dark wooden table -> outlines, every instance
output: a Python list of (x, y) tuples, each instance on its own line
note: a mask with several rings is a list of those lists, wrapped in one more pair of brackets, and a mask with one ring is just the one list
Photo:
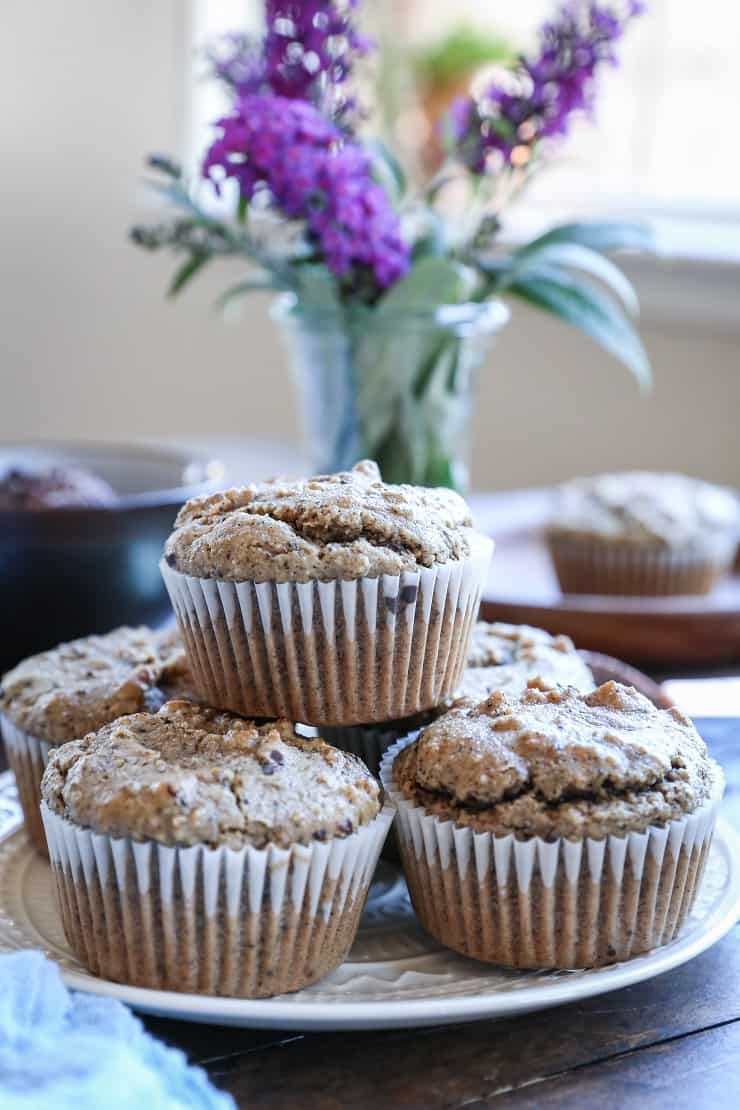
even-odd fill
[[(693, 961), (654, 980), (582, 1002), (512, 1019), (426, 1029), (373, 1032), (298, 1034), (213, 1027), (151, 1019), (146, 1024), (154, 1034), (185, 1050), (190, 1060), (205, 1067), (215, 1084), (231, 1093), (239, 1106), (328, 1110), (510, 1106), (540, 1108), (597, 1106), (602, 1110), (670, 1108), (674, 1110), (737, 1110), (740, 1106), (740, 928), (738, 924), (722, 941)], [(714, 756), (724, 765), (728, 784), (723, 814), (740, 830), (740, 720), (706, 719), (697, 723)]]

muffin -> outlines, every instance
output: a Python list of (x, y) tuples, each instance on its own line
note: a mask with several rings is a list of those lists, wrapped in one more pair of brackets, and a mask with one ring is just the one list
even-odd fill
[(413, 718), (373, 725), (323, 729), (323, 736), (328, 742), (360, 756), (374, 774), (378, 774), (381, 760), (386, 749), (400, 737), (420, 728), (462, 700), (481, 701), (497, 689), (514, 696), (522, 693), (530, 679), (539, 677), (549, 685), (570, 685), (584, 692), (592, 690), (595, 684), (592, 673), (570, 639), (562, 635), (553, 636), (544, 630), (524, 625), (513, 625), (500, 622), (491, 623), (479, 621), (474, 627), (465, 669), (453, 697), (446, 703)]
[(583, 692), (592, 690), (595, 684), (593, 674), (569, 637), (562, 635), (552, 635), (545, 630), (525, 625), (514, 625), (501, 622), (478, 622), (475, 627), (464, 673), (456, 693), (456, 700), (467, 697), (478, 702), (497, 690), (513, 696), (521, 694), (531, 679), (540, 678), (548, 685), (571, 686)]
[(106, 481), (89, 471), (58, 465), (40, 467), (12, 466), (0, 472), (0, 512), (34, 511), (63, 508), (96, 507), (114, 506), (118, 500), (116, 493)]
[(677, 710), (660, 710), (632, 688), (609, 682), (586, 695), (572, 688), (551, 689), (534, 679), (519, 698), (497, 692), (482, 703), (455, 708), (414, 737), (400, 741), (385, 756), (380, 777), (400, 816), (397, 830), (403, 864), (414, 907), (424, 928), (445, 945), (475, 959), (516, 967), (561, 969), (598, 966), (626, 959), (667, 942), (678, 932), (692, 906), (703, 871), (723, 786), (723, 776), (690, 721)]
[(353, 941), (375, 864), (393, 815), (390, 807), (381, 808), (378, 785), (358, 760), (322, 742), (298, 737), (286, 721), (261, 724), (183, 701), (171, 701), (155, 713), (133, 714), (52, 751), (42, 782), (42, 812), (66, 937), (76, 956), (97, 976), (148, 988), (256, 998), (297, 990), (324, 976), (342, 961)]
[(740, 502), (735, 492), (681, 474), (630, 472), (579, 479), (562, 486), (553, 516), (546, 529), (546, 540), (563, 593), (652, 596), (707, 593), (732, 565), (740, 531)]
[(179, 513), (161, 565), (200, 694), (206, 703), (249, 716), (282, 717), (317, 726), (375, 722), (410, 716), (438, 704), (453, 693), (461, 676), (493, 542), (473, 531), (467, 504), (455, 492), (383, 484), (376, 464), (364, 461), (348, 472), (296, 481), (273, 480), (189, 501)]
[(195, 697), (183, 648), (175, 631), (156, 632), (144, 627), (134, 628), (122, 627), (107, 634), (79, 639), (26, 659), (0, 679), (0, 723), (10, 765), (14, 772), (28, 836), (38, 851), (48, 854), (39, 811), (41, 779), (50, 749), (71, 739), (75, 739), (119, 717), (146, 709), (155, 711), (172, 695)]

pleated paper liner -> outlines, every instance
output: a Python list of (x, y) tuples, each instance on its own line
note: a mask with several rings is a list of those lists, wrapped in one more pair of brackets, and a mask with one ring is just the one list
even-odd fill
[(0, 727), (5, 744), (9, 764), (15, 776), (19, 799), (23, 813), (24, 823), (30, 841), (39, 853), (48, 857), (47, 843), (39, 809), (41, 802), (40, 784), (52, 745), (36, 737), (17, 726), (6, 714), (0, 714)]
[(444, 821), (406, 800), (394, 783), (393, 762), (398, 752), (415, 738), (413, 734), (388, 749), (381, 766), (381, 778), (386, 794), (399, 811), (396, 826), (402, 861), (414, 908), (424, 928), (444, 945), (475, 959), (520, 968), (586, 968), (620, 961), (668, 942), (679, 932), (693, 904), (704, 869), (723, 788), (721, 777), (710, 800), (695, 812), (661, 827), (651, 826), (643, 832), (597, 839), (547, 841), (534, 837), (519, 841), (512, 835), (499, 837)]
[(685, 553), (667, 548), (650, 548), (643, 544), (618, 543), (585, 538), (576, 540), (557, 536), (548, 536), (547, 543), (562, 593), (656, 597), (706, 594), (730, 568), (736, 547), (735, 540), (709, 546), (706, 551)]
[(369, 885), (395, 811), (387, 804), (375, 820), (346, 838), (288, 848), (173, 847), (92, 833), (57, 815), (43, 803), (42, 814), (65, 935), (76, 957), (95, 975), (123, 983), (160, 990), (255, 998), (295, 991), (325, 976), (343, 961), (355, 937)]
[(350, 725), (408, 717), (439, 704), (455, 690), (463, 668), (492, 550), (492, 540), (475, 534), (469, 559), (402, 573), (349, 581), (294, 583), (224, 581), (183, 575), (161, 562), (161, 570), (180, 626), (196, 685), (206, 703), (249, 716), (280, 717), (315, 725)]

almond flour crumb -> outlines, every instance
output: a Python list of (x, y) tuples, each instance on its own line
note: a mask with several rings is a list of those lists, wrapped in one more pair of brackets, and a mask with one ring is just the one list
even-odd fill
[(261, 724), (189, 702), (172, 700), (155, 713), (140, 713), (124, 717), (83, 738), (63, 745), (52, 752), (42, 782), (42, 796), (53, 811), (79, 825), (113, 836), (155, 841), (167, 845), (224, 844), (237, 848), (247, 844), (260, 848), (273, 844), (283, 847), (345, 836), (374, 819), (380, 808), (378, 786), (360, 760), (317, 739), (299, 738), (286, 720)]
[(472, 521), (467, 504), (452, 490), (383, 484), (376, 464), (365, 460), (346, 472), (294, 481), (275, 479), (191, 500), (181, 509), (165, 548), (165, 562), (183, 574), (237, 581), (304, 581), (375, 577), (463, 559), (469, 556)]

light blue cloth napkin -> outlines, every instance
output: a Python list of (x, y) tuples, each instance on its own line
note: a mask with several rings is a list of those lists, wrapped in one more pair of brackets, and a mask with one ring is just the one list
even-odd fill
[(0, 1107), (4, 1110), (161, 1110), (196, 1108), (200, 1110), (234, 1110), (233, 1099), (213, 1088), (202, 1070), (188, 1064), (184, 1053), (155, 1041), (125, 1006), (115, 1000), (67, 991), (56, 965), (34, 950), (0, 956)]

